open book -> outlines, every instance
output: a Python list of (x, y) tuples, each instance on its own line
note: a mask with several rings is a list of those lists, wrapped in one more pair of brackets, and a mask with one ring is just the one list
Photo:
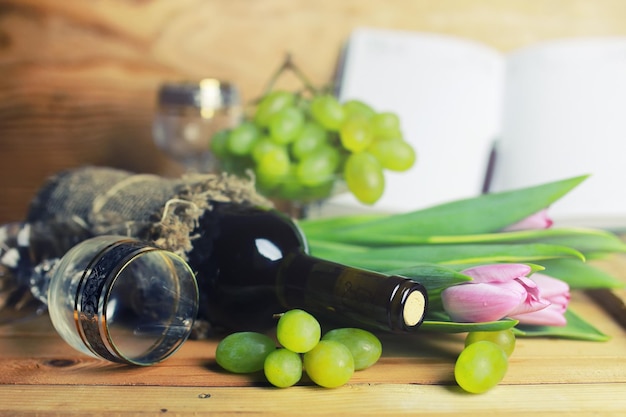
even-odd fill
[(389, 110), (399, 114), (406, 139), (415, 147), (419, 157), (415, 167), (404, 173), (386, 173), (386, 189), (382, 199), (370, 208), (360, 204), (349, 193), (333, 197), (322, 208), (323, 212), (364, 211), (404, 212), (485, 192), (518, 188), (585, 174), (592, 176), (552, 207), (550, 213), (557, 223), (626, 230), (626, 160), (626, 111), (626, 38), (577, 38), (544, 42), (505, 54), (473, 41), (434, 34), (362, 28), (353, 32), (348, 41), (338, 71), (338, 92), (341, 100), (362, 99), (380, 111)]

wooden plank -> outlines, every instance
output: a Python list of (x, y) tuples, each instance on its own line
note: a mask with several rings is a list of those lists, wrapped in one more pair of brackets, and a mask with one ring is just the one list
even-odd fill
[[(599, 267), (616, 277), (622, 278), (625, 283), (625, 287), (616, 289), (597, 289), (587, 291), (588, 295), (610, 315), (618, 323), (626, 330), (626, 255), (615, 255), (607, 259), (593, 262)], [(626, 240), (626, 235), (622, 235), (622, 239)]]
[[(224, 372), (215, 364), (214, 353), (219, 339), (189, 341), (171, 358), (160, 364), (145, 368), (130, 367), (112, 364), (77, 353), (63, 342), (55, 333), (46, 316), (35, 321), (0, 328), (0, 384), (94, 385), (215, 386), (268, 386), (261, 373), (244, 376)], [(606, 342), (591, 342), (545, 339), (518, 339), (516, 349), (510, 360), (509, 372), (502, 383), (511, 385), (538, 384), (594, 383), (612, 382), (626, 384), (626, 332), (601, 309), (582, 294), (576, 293), (570, 307), (589, 320), (612, 338)], [(463, 334), (449, 335), (419, 333), (415, 335), (381, 335), (384, 353), (378, 365), (354, 374), (351, 383), (440, 384), (453, 384), (453, 364), (463, 345)], [(300, 385), (311, 385), (305, 378)]]
[(462, 416), (467, 417), (491, 415), (524, 416), (585, 416), (589, 415), (622, 416), (626, 406), (626, 384), (606, 384), (542, 385), (499, 386), (484, 395), (465, 394), (455, 387), (441, 386), (378, 384), (353, 384), (336, 389), (327, 389), (315, 387), (293, 387), (286, 389), (233, 388), (223, 387), (134, 387), (130, 389), (120, 387), (16, 386), (0, 386), (0, 412), (4, 415), (37, 416), (61, 415), (65, 416), (156, 415), (262, 415), (275, 416), (338, 415), (384, 416), (415, 415)]

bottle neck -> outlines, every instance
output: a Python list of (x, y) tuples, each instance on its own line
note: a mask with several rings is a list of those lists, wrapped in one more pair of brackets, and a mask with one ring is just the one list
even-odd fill
[(302, 252), (292, 252), (286, 256), (279, 269), (277, 285), (279, 301), (286, 307), (297, 307), (328, 316), (328, 318), (350, 324), (397, 332), (409, 332), (417, 329), (424, 319), (427, 307), (427, 296), (425, 288), (420, 284), (407, 278), (396, 276), (389, 276), (365, 270), (350, 267), (316, 258)]
[(239, 329), (255, 329), (274, 323), (272, 315), (291, 308), (302, 308), (319, 317), (342, 324), (395, 331), (412, 331), (421, 325), (427, 306), (426, 290), (422, 285), (407, 278), (386, 275), (354, 268), (309, 256), (305, 238), (295, 224), (283, 214), (275, 211), (227, 204), (216, 204), (212, 213), (201, 220), (200, 237), (194, 244), (194, 250), (190, 255), (190, 263), (197, 272), (198, 283), (201, 288), (201, 317), (206, 318), (213, 324)]

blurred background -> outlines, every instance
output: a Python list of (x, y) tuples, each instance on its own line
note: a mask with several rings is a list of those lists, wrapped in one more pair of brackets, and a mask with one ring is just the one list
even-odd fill
[(229, 80), (238, 85), (244, 102), (259, 97), (272, 73), (288, 51), (315, 84), (331, 81), (344, 42), (353, 29), (360, 26), (434, 32), (459, 36), (483, 42), (504, 52), (543, 40), (574, 36), (605, 35), (626, 35), (626, 2), (621, 0), (288, 0), (0, 0), (0, 223), (22, 219), (30, 199), (46, 177), (62, 169), (87, 164), (107, 165), (142, 172), (169, 174), (179, 169), (155, 147), (151, 136), (157, 89), (163, 81), (212, 77)]

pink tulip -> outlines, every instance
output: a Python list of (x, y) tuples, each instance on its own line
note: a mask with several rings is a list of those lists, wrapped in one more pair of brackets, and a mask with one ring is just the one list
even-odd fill
[(472, 281), (446, 288), (441, 295), (444, 309), (454, 321), (463, 322), (482, 322), (498, 320), (507, 317), (515, 318), (521, 322), (531, 324), (558, 325), (564, 324), (563, 314), (569, 300), (569, 287), (561, 281), (539, 274), (534, 274), (533, 278), (537, 276), (537, 281), (526, 276), (532, 271), (529, 266), (521, 264), (496, 264), (480, 266), (464, 270), (463, 273), (472, 277)]
[(570, 298), (570, 289), (568, 284), (560, 280), (538, 273), (532, 274), (532, 280), (536, 282), (542, 297), (550, 302), (550, 305), (544, 309), (525, 314), (511, 316), (511, 318), (517, 319), (522, 324), (539, 325), (562, 326), (566, 325), (566, 321), (564, 314), (567, 308)]
[(546, 229), (551, 227), (553, 223), (552, 219), (548, 218), (547, 209), (544, 209), (520, 221), (505, 228), (504, 231), (516, 231), (534, 229)]

